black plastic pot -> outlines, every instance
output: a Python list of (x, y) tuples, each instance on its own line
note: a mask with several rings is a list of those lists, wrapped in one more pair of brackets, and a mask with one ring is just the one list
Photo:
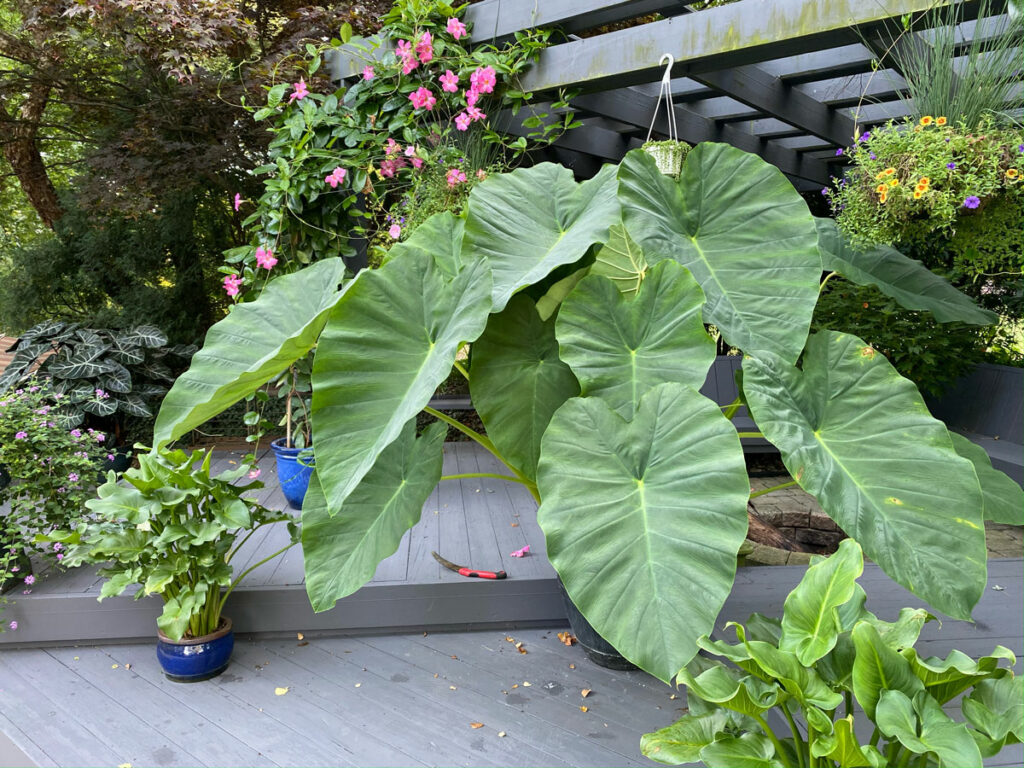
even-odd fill
[(623, 656), (593, 628), (572, 601), (559, 578), (558, 585), (572, 632), (590, 660), (600, 666), (615, 670), (634, 670), (638, 668)]

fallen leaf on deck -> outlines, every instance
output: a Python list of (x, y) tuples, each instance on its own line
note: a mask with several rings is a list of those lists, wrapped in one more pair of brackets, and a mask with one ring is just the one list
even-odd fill
[(532, 684), (529, 682), (527, 681), (525, 681), (521, 684), (525, 687), (531, 687)]
[(516, 523), (514, 522), (510, 524), (510, 527), (519, 527), (519, 523)]
[(309, 641), (303, 641), (297, 643), (297, 646), (301, 647), (309, 645)]
[(130, 663), (126, 663), (124, 666), (124, 667), (126, 670), (130, 670), (131, 669), (131, 665)]
[(574, 666), (576, 665), (572, 663), (569, 666), (569, 668), (573, 670), (577, 667)]
[(582, 711), (581, 712), (587, 713), (589, 708), (586, 706), (581, 706), (578, 708)]
[(589, 696), (592, 692), (592, 690), (587, 688), (585, 688), (581, 690), (581, 696), (585, 698)]
[(515, 641), (513, 637), (506, 635), (505, 639), (507, 642), (514, 643)]
[(119, 664), (115, 664), (117, 663), (113, 664), (112, 664), (111, 668), (114, 669), (115, 669), (119, 668)]
[(130, 763), (123, 763), (118, 766), (118, 768), (132, 768), (132, 764)]
[(274, 692), (276, 696), (283, 696), (289, 692), (289, 687), (276, 687)]
[(566, 646), (570, 647), (577, 642), (577, 638), (568, 631), (564, 631), (557, 634), (559, 641)]
[(527, 652), (522, 641), (515, 643), (515, 648), (522, 654), (526, 654)]
[(518, 688), (519, 686), (519, 684), (515, 684), (511, 687), (514, 689)]
[(297, 635), (297, 640), (301, 640), (300, 641), (304, 639), (304, 635), (302, 632), (298, 632)]
[(75, 655), (74, 660), (79, 660), (79, 658), (80, 657), (76, 656)]
[(457, 690), (457, 687), (453, 685), (451, 685), (449, 686), (450, 690)]
[(506, 736), (506, 732), (502, 731), (501, 731), (497, 734), (499, 738), (503, 738)]
[(456, 660), (458, 660), (458, 657), (455, 655), (451, 655), (450, 658)]
[(437, 673), (436, 672), (433, 676), (435, 679), (439, 677), (439, 674)]
[(678, 696), (676, 694), (672, 694), (669, 696), (670, 700), (674, 700), (678, 699)]
[(469, 724), (472, 729), (478, 729), (484, 727), (484, 724), (479, 722), (473, 722)]
[(356, 683), (354, 687), (357, 688), (361, 687), (361, 683)]

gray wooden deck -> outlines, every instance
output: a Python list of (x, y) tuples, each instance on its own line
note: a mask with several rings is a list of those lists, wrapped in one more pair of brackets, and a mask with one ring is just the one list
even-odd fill
[[(508, 623), (543, 625), (565, 618), (552, 569), (547, 560), (543, 535), (536, 522), (536, 504), (525, 488), (499, 480), (482, 478), (442, 481), (425, 504), (421, 521), (405, 535), (396, 553), (381, 563), (371, 583), (327, 613), (313, 614), (305, 594), (302, 555), (298, 547), (252, 571), (232, 596), (226, 610), (240, 632), (290, 632), (298, 630), (358, 631), (362, 632), (498, 626)], [(19, 631), (0, 634), (0, 645), (88, 642), (152, 638), (161, 603), (157, 597), (135, 600), (127, 595), (97, 602), (102, 582), (92, 567), (63, 572), (56, 570), (40, 572), (29, 596), (16, 593), (4, 613), (5, 621), (18, 620)], [(450, 443), (445, 446), (444, 473), (499, 472), (497, 461), (474, 443)], [(236, 574), (287, 544), (286, 528), (281, 523), (257, 532), (235, 558)], [(506, 569), (509, 579), (496, 582), (466, 579), (443, 568), (431, 557), (432, 550), (457, 563), (490, 570)], [(282, 509), (287, 505), (277, 482), (273, 457), (267, 453), (259, 459), (265, 486), (258, 499), (269, 508)], [(219, 468), (228, 468), (240, 458), (238, 453), (226, 452), (217, 456)], [(513, 559), (509, 554), (529, 543), (531, 555)]]
[[(668, 725), (685, 707), (685, 696), (639, 672), (612, 672), (592, 665), (578, 648), (561, 645), (554, 628), (338, 638), (239, 639), (231, 666), (221, 678), (191, 686), (167, 682), (160, 673), (151, 643), (9, 650), (0, 655), (0, 728), (24, 757), (41, 766), (248, 766), (465, 765), (625, 766), (650, 765), (638, 752), (641, 733)], [(988, 653), (998, 642), (1023, 655), (1024, 590), (1021, 559), (991, 560), (989, 586), (975, 613), (975, 624), (951, 621), (926, 625), (919, 647), (924, 653), (943, 656), (954, 647), (974, 655)], [(721, 618), (745, 619), (754, 610), (779, 616), (785, 596), (804, 571), (798, 567), (743, 568)], [(869, 596), (868, 606), (883, 618), (892, 619), (903, 605), (921, 605), (871, 564), (861, 581)], [(1017, 744), (987, 766), (1020, 766), (1024, 755)], [(509, 638), (523, 642), (526, 654), (519, 653)]]

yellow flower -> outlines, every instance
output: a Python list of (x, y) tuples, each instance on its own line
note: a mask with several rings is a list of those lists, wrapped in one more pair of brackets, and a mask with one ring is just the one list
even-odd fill
[(879, 195), (879, 199), (880, 203), (885, 203), (887, 199), (887, 192), (883, 190)]
[(888, 182), (890, 187), (894, 187), (898, 185), (899, 184), (899, 180), (895, 178), (893, 178)]
[(876, 187), (876, 192), (880, 194), (886, 191), (887, 188), (885, 184), (881, 184)]
[(916, 189), (913, 195), (914, 199), (919, 199), (923, 196), (924, 192), (925, 191), (920, 188)]
[(919, 180), (918, 185), (927, 187), (930, 183), (930, 178), (928, 177), (921, 177)]
[(889, 176), (895, 173), (896, 169), (893, 167), (889, 167), (883, 171), (883, 175), (885, 176)]
[(1019, 175), (1019, 171), (1014, 168), (1009, 168), (1006, 172), (1006, 177), (1012, 179), (1016, 179)]
[(918, 184), (915, 188), (915, 190), (922, 193), (926, 191), (927, 191), (928, 187), (929, 186), (925, 185)]
[(927, 126), (931, 124), (934, 120), (933, 116), (927, 115), (921, 118), (919, 122), (923, 126)]
[(942, 116), (941, 116), (936, 119), (936, 121), (937, 125), (942, 126), (946, 125), (948, 121), (946, 117)]

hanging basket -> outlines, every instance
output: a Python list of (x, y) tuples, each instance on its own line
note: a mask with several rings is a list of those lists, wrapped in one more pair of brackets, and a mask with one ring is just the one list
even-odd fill
[(683, 164), (687, 155), (692, 148), (687, 142), (671, 140), (663, 141), (649, 141), (642, 144), (642, 149), (654, 159), (659, 170), (664, 174), (678, 180)]

